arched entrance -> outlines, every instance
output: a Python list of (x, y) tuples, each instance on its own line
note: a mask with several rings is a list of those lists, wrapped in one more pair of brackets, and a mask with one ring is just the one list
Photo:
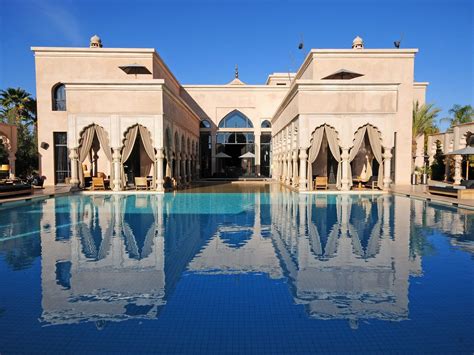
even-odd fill
[(83, 188), (90, 184), (93, 177), (101, 177), (112, 182), (113, 169), (111, 165), (112, 163), (112, 150), (109, 144), (109, 140), (108, 135), (104, 128), (96, 124), (93, 124), (84, 128), (80, 135), (78, 154), (79, 162), (78, 174), (80, 186)]
[(337, 188), (341, 188), (341, 150), (339, 146), (338, 132), (332, 127), (326, 124), (319, 127), (312, 133), (311, 146), (308, 153), (308, 189), (312, 190), (314, 186), (314, 182), (317, 177), (327, 178), (327, 183), (335, 184)]
[(155, 160), (156, 152), (152, 143), (150, 131), (145, 127), (139, 124), (129, 128), (125, 134), (125, 138), (123, 142), (122, 155), (122, 162), (123, 172), (122, 181), (124, 182), (124, 186), (136, 186), (137, 177), (147, 178), (149, 185), (149, 187), (154, 188), (155, 184)]
[(240, 112), (236, 110), (231, 112), (221, 120), (218, 127), (219, 129), (216, 138), (217, 145), (216, 148), (216, 167), (217, 165), (216, 177), (236, 178), (242, 176), (253, 176), (256, 174), (255, 167), (255, 138), (253, 130), (253, 125), (249, 118), (248, 118)]
[(350, 180), (349, 184), (352, 186), (354, 182), (355, 182), (359, 188), (365, 182), (372, 181), (376, 182), (379, 188), (383, 188), (383, 172), (382, 139), (380, 131), (372, 125), (368, 124), (356, 130), (354, 137), (353, 146), (349, 154), (349, 172), (348, 176)]

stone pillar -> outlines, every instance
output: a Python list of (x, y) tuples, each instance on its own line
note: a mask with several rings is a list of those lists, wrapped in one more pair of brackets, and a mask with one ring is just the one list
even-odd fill
[(286, 178), (286, 165), (285, 156), (282, 152), (281, 157), (281, 170), (282, 172), (280, 178), (281, 183), (284, 183)]
[(255, 174), (258, 176), (260, 176), (261, 172), (261, 156), (260, 152), (261, 136), (260, 132), (258, 133), (254, 133), (255, 143)]
[(185, 186), (189, 185), (188, 184), (188, 180), (187, 182), (188, 177), (187, 164), (187, 160), (188, 156), (185, 152), (184, 154), (183, 152), (181, 161), (182, 165), (182, 184)]
[(342, 171), (341, 178), (341, 190), (345, 191), (349, 191), (350, 189), (350, 182), (352, 178), (352, 177), (348, 176), (348, 167), (350, 163), (349, 160), (349, 149), (347, 148), (343, 148), (342, 151), (341, 157), (342, 161), (342, 165), (341, 167)]
[(98, 155), (96, 151), (92, 151), (92, 176), (96, 177), (98, 172), (97, 162), (98, 160)]
[(78, 148), (72, 148), (71, 147), (69, 156), (70, 160), (71, 168), (71, 175), (70, 184), (71, 184), (73, 188), (78, 188), (79, 184), (78, 173), (79, 163)]
[(215, 131), (214, 131), (212, 132), (211, 133), (211, 176), (216, 173), (217, 169), (216, 153), (217, 145), (217, 135)]
[(461, 182), (462, 177), (461, 174), (462, 169), (461, 168), (462, 160), (462, 156), (460, 155), (455, 155), (454, 158), (455, 164), (454, 181), (454, 185), (459, 185)]
[(176, 155), (175, 164), (175, 175), (176, 185), (178, 186), (182, 183), (180, 182), (181, 176), (181, 159), (180, 161), (181, 154), (180, 152), (176, 152), (175, 155)]
[(8, 158), (9, 164), (9, 178), (11, 179), (15, 179), (16, 168), (15, 163), (16, 165), (16, 159), (15, 152), (9, 152)]
[(305, 148), (300, 148), (299, 156), (300, 162), (299, 184), (299, 190), (300, 192), (305, 191), (307, 191), (307, 181), (306, 177), (307, 173), (306, 168), (307, 160), (308, 156)]
[[(113, 184), (114, 186), (113, 191), (119, 191), (122, 189), (121, 172), (121, 149), (119, 148), (113, 148), (113, 156), (112, 154), (113, 162), (113, 167), (114, 173)], [(125, 189), (125, 186), (122, 187)]]
[(292, 172), (293, 178), (292, 183), (293, 187), (297, 187), (299, 182), (298, 175), (298, 151), (295, 149), (293, 152), (292, 156), (292, 160), (293, 174)]
[(191, 167), (192, 157), (191, 155), (188, 155), (187, 164), (187, 180), (188, 184), (190, 184), (192, 180), (192, 176), (193, 176)]
[(292, 185), (291, 184), (292, 178), (292, 162), (291, 151), (287, 153), (287, 170), (286, 181), (285, 181), (288, 186)]
[(163, 177), (163, 158), (164, 160), (163, 148), (158, 148), (157, 151), (155, 158), (155, 161), (157, 165), (157, 170), (156, 168), (157, 173), (156, 180), (156, 191), (162, 192), (164, 191), (163, 182), (164, 184)]
[(383, 172), (384, 170), (383, 189), (387, 191), (390, 187), (391, 181), (391, 160), (392, 156), (391, 152), (391, 148), (385, 147), (384, 148), (383, 161), (384, 167)]

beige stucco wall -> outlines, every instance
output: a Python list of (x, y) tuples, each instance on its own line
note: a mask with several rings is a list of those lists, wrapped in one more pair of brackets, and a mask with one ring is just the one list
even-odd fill
[[(41, 164), (41, 173), (47, 177), (46, 185), (54, 185), (54, 157), (53, 132), (74, 132), (75, 136), (68, 137), (68, 147), (77, 147), (78, 136), (85, 125), (95, 123), (104, 127), (109, 134), (112, 146), (116, 147), (123, 137), (119, 137), (128, 126), (138, 122), (147, 125), (152, 135), (155, 147), (162, 147), (163, 118), (165, 107), (167, 120), (197, 140), (199, 132), (199, 118), (186, 104), (180, 94), (181, 88), (179, 83), (166, 65), (153, 49), (95, 48), (51, 48), (33, 47), (35, 58), (38, 107), (38, 140), (40, 144), (44, 142), (49, 145), (48, 149), (40, 148)], [(59, 83), (66, 84), (66, 111), (52, 111), (52, 88)], [(151, 74), (127, 75), (119, 66), (138, 64), (146, 67)], [(109, 165), (99, 163), (99, 170), (109, 174)], [(164, 86), (168, 100), (164, 102)], [(102, 162), (104, 157), (99, 151), (99, 158)]]
[[(284, 135), (285, 130), (291, 122), (297, 122), (299, 147), (309, 147), (312, 132), (319, 126), (326, 123), (336, 128), (339, 134), (340, 146), (350, 148), (354, 134), (358, 128), (368, 123), (374, 125), (382, 134), (383, 145), (390, 148), (394, 145), (396, 133), (395, 164), (395, 184), (409, 184), (411, 170), (406, 168), (405, 162), (411, 159), (411, 141), (412, 107), (415, 97), (423, 101), (427, 83), (414, 84), (414, 57), (417, 50), (413, 49), (396, 50), (390, 49), (368, 49), (352, 50), (311, 50), (296, 76), (296, 80), (273, 118), (273, 133)], [(343, 69), (363, 75), (349, 80), (333, 80), (321, 79)]]
[[(408, 185), (410, 170), (404, 167), (411, 154), (411, 121), (412, 105), (415, 100), (424, 102), (427, 83), (414, 83), (414, 57), (417, 51), (413, 49), (311, 50), (297, 73), (275, 73), (268, 76), (267, 85), (245, 85), (237, 79), (227, 85), (181, 85), (168, 67), (153, 49), (62, 48), (33, 48), (36, 58), (38, 113), (38, 140), (49, 144), (50, 148), (39, 150), (42, 157), (42, 173), (48, 177), (47, 184), (54, 184), (53, 132), (72, 130), (68, 120), (74, 121), (76, 136), (84, 124), (99, 117), (110, 127), (119, 125), (118, 133), (127, 124), (157, 120), (152, 133), (158, 147), (163, 147), (163, 132), (169, 128), (173, 140), (176, 135), (196, 148), (199, 143), (199, 119), (209, 119), (214, 133), (221, 119), (234, 110), (239, 110), (252, 121), (256, 137), (261, 133), (261, 121), (268, 119), (272, 121), (272, 133), (276, 138), (293, 126), (294, 139), (285, 149), (308, 148), (313, 130), (326, 122), (339, 132), (340, 147), (351, 148), (354, 133), (362, 126), (370, 122), (382, 133), (383, 146), (391, 148), (396, 134), (395, 168), (395, 183)], [(61, 112), (52, 111), (51, 90), (56, 83), (66, 83), (67, 111)], [(126, 74), (117, 67), (133, 63), (146, 66), (152, 73), (136, 77)], [(321, 79), (342, 69), (363, 75), (350, 80), (323, 80)], [(118, 118), (120, 124), (110, 123)], [(198, 149), (185, 147), (193, 152)]]

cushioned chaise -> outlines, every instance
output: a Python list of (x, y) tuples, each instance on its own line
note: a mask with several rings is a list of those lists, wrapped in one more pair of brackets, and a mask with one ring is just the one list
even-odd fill
[(31, 194), (33, 190), (30, 184), (0, 184), (0, 198), (3, 198), (16, 196), (20, 195)]

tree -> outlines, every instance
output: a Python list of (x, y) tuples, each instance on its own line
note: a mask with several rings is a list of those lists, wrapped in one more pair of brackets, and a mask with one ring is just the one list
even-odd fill
[(422, 104), (421, 106), (417, 100), (414, 104), (412, 114), (412, 156), (415, 157), (416, 155), (416, 141), (421, 135), (425, 135), (425, 140), (424, 144), (426, 145), (426, 137), (428, 134), (437, 133), (439, 130), (436, 125), (435, 121), (437, 116), (441, 110), (438, 108), (434, 107), (434, 104)]
[(36, 136), (37, 132), (36, 100), (27, 92), (20, 88), (9, 88), (0, 91), (0, 121), (3, 122), (16, 125), (18, 128), (18, 147), (16, 155), (16, 176), (25, 176), (37, 169), (38, 163), (38, 153)]
[(466, 105), (462, 106), (458, 104), (456, 104), (448, 111), (451, 117), (446, 117), (442, 119), (442, 121), (449, 122), (451, 127), (455, 126), (460, 124), (473, 122), (474, 118), (474, 108), (470, 105)]

